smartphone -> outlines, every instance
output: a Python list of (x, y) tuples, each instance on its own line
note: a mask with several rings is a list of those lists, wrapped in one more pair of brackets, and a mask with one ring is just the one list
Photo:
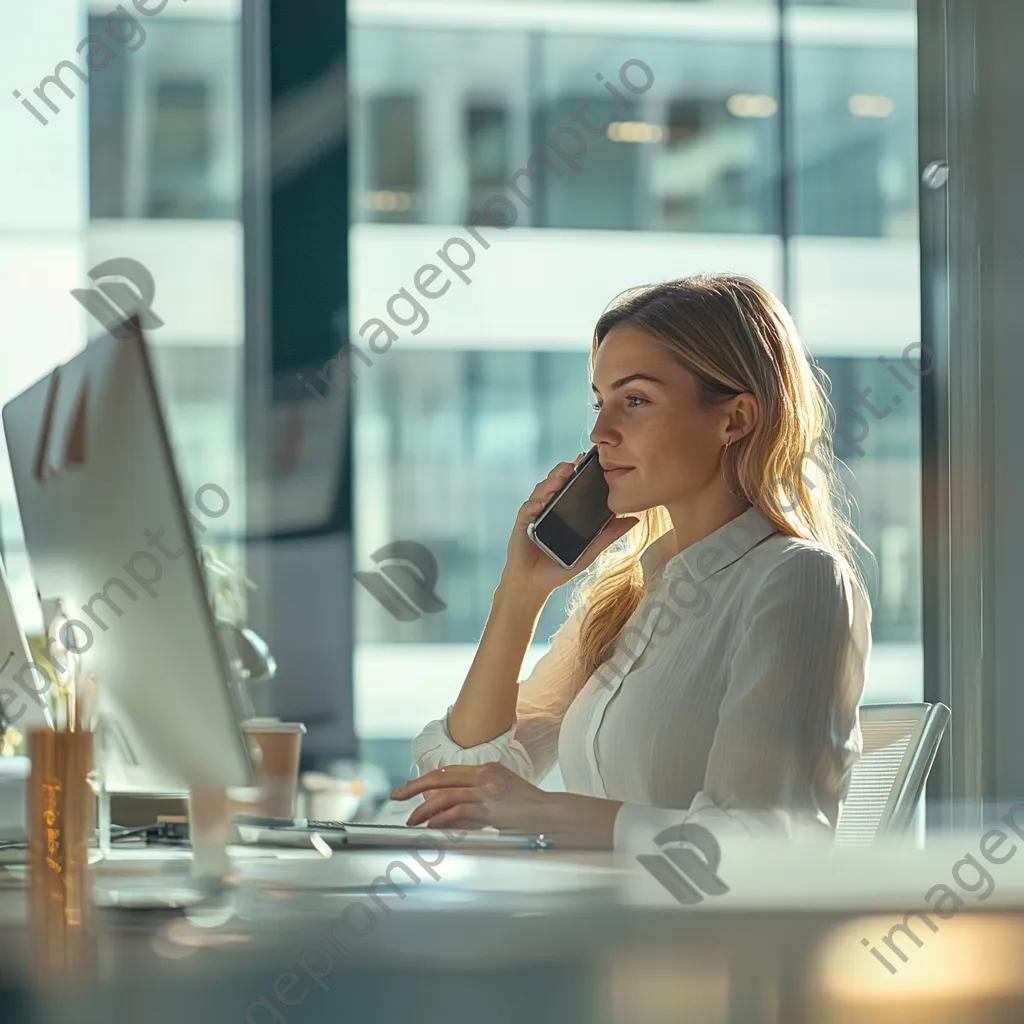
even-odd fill
[(588, 547), (615, 515), (607, 506), (608, 486), (598, 459), (598, 449), (595, 445), (578, 464), (562, 488), (545, 507), (534, 522), (528, 525), (527, 533), (531, 540), (559, 565), (567, 569), (572, 568)]

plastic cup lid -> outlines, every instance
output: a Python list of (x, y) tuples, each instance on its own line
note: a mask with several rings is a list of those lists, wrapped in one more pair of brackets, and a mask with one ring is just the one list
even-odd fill
[(282, 722), (278, 719), (268, 718), (255, 718), (244, 721), (242, 726), (245, 731), (264, 732), (297, 732), (305, 734), (307, 730), (304, 724), (300, 722)]

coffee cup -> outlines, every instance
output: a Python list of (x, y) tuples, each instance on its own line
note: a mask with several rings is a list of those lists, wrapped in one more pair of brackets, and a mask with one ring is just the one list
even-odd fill
[(243, 731), (252, 749), (258, 794), (249, 812), (268, 816), (290, 818), (295, 817), (298, 777), (302, 738), (306, 731), (305, 725), (298, 722), (282, 722), (272, 719), (254, 719), (243, 723)]

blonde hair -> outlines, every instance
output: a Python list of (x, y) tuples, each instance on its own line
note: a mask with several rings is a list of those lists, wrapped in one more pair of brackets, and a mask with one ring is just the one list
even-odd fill
[[(590, 359), (591, 377), (598, 348), (611, 328), (629, 323), (665, 346), (696, 380), (701, 403), (713, 406), (743, 392), (757, 397), (761, 414), (753, 431), (727, 446), (723, 468), (729, 488), (768, 517), (780, 533), (818, 543), (833, 552), (861, 588), (865, 585), (853, 557), (854, 543), (863, 546), (849, 522), (849, 499), (837, 474), (831, 438), (832, 409), (789, 313), (780, 301), (757, 281), (738, 274), (700, 274), (628, 290), (615, 298), (596, 323)], [(673, 527), (666, 508), (658, 506), (634, 514), (641, 520), (625, 538), (602, 553), (576, 587), (571, 607), (586, 606), (579, 639), (576, 685), (577, 691), (612, 653), (613, 644), (644, 595), (640, 555), (654, 541)]]

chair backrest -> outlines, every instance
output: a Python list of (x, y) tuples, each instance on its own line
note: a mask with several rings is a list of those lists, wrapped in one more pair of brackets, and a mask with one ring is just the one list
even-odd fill
[(909, 828), (950, 717), (950, 709), (942, 703), (893, 703), (861, 706), (859, 710), (864, 752), (852, 769), (849, 786), (836, 829), (835, 843), (845, 845), (871, 844), (878, 836), (903, 834)]

